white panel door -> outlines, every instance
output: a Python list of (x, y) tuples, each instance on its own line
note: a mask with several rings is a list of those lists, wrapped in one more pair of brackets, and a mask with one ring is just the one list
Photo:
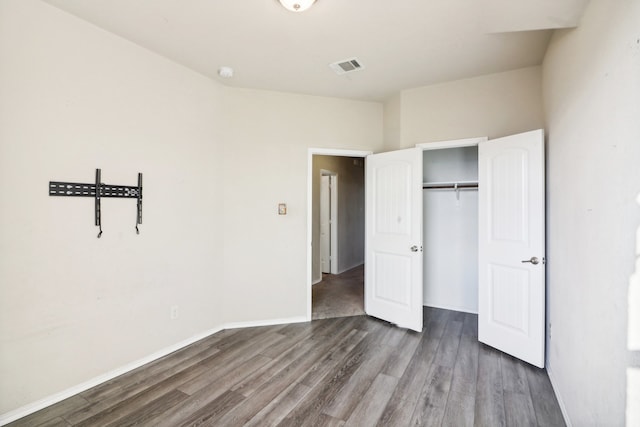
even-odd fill
[(331, 225), (330, 221), (331, 203), (330, 176), (326, 175), (321, 176), (320, 197), (320, 248), (321, 270), (322, 273), (331, 273)]
[(544, 367), (545, 323), (545, 254), (544, 159), (544, 135), (542, 129), (479, 143), (479, 340), (489, 345), (539, 367)]
[(367, 314), (416, 331), (422, 331), (422, 258), (422, 149), (416, 148), (366, 156), (366, 201), (365, 216), (366, 220), (365, 289), (365, 310)]

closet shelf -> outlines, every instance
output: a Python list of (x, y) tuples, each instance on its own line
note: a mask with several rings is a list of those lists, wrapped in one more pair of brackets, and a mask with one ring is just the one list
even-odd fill
[(448, 181), (450, 182), (423, 182), (423, 189), (455, 189), (478, 188), (478, 181), (460, 181), (454, 182)]

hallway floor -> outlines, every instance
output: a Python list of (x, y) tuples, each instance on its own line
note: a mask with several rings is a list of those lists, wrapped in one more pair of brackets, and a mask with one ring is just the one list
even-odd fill
[(364, 314), (364, 264), (337, 275), (323, 274), (323, 280), (312, 287), (312, 320), (331, 318), (353, 316)]

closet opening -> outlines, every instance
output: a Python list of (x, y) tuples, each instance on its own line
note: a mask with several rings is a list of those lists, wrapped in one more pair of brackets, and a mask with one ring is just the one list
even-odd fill
[(464, 147), (444, 148), (423, 151), (423, 280), (423, 305), (433, 307), (472, 313), (478, 313), (478, 145)]

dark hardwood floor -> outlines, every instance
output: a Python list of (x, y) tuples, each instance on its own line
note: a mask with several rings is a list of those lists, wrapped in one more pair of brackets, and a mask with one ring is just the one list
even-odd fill
[(15, 422), (12, 426), (181, 426), (205, 425), (226, 426), (376, 426), (472, 426), (565, 426), (546, 372), (477, 342), (477, 319), (474, 315), (425, 307), (425, 327), (422, 333), (408, 331), (365, 316), (328, 319), (304, 323), (223, 331), (163, 358)]

